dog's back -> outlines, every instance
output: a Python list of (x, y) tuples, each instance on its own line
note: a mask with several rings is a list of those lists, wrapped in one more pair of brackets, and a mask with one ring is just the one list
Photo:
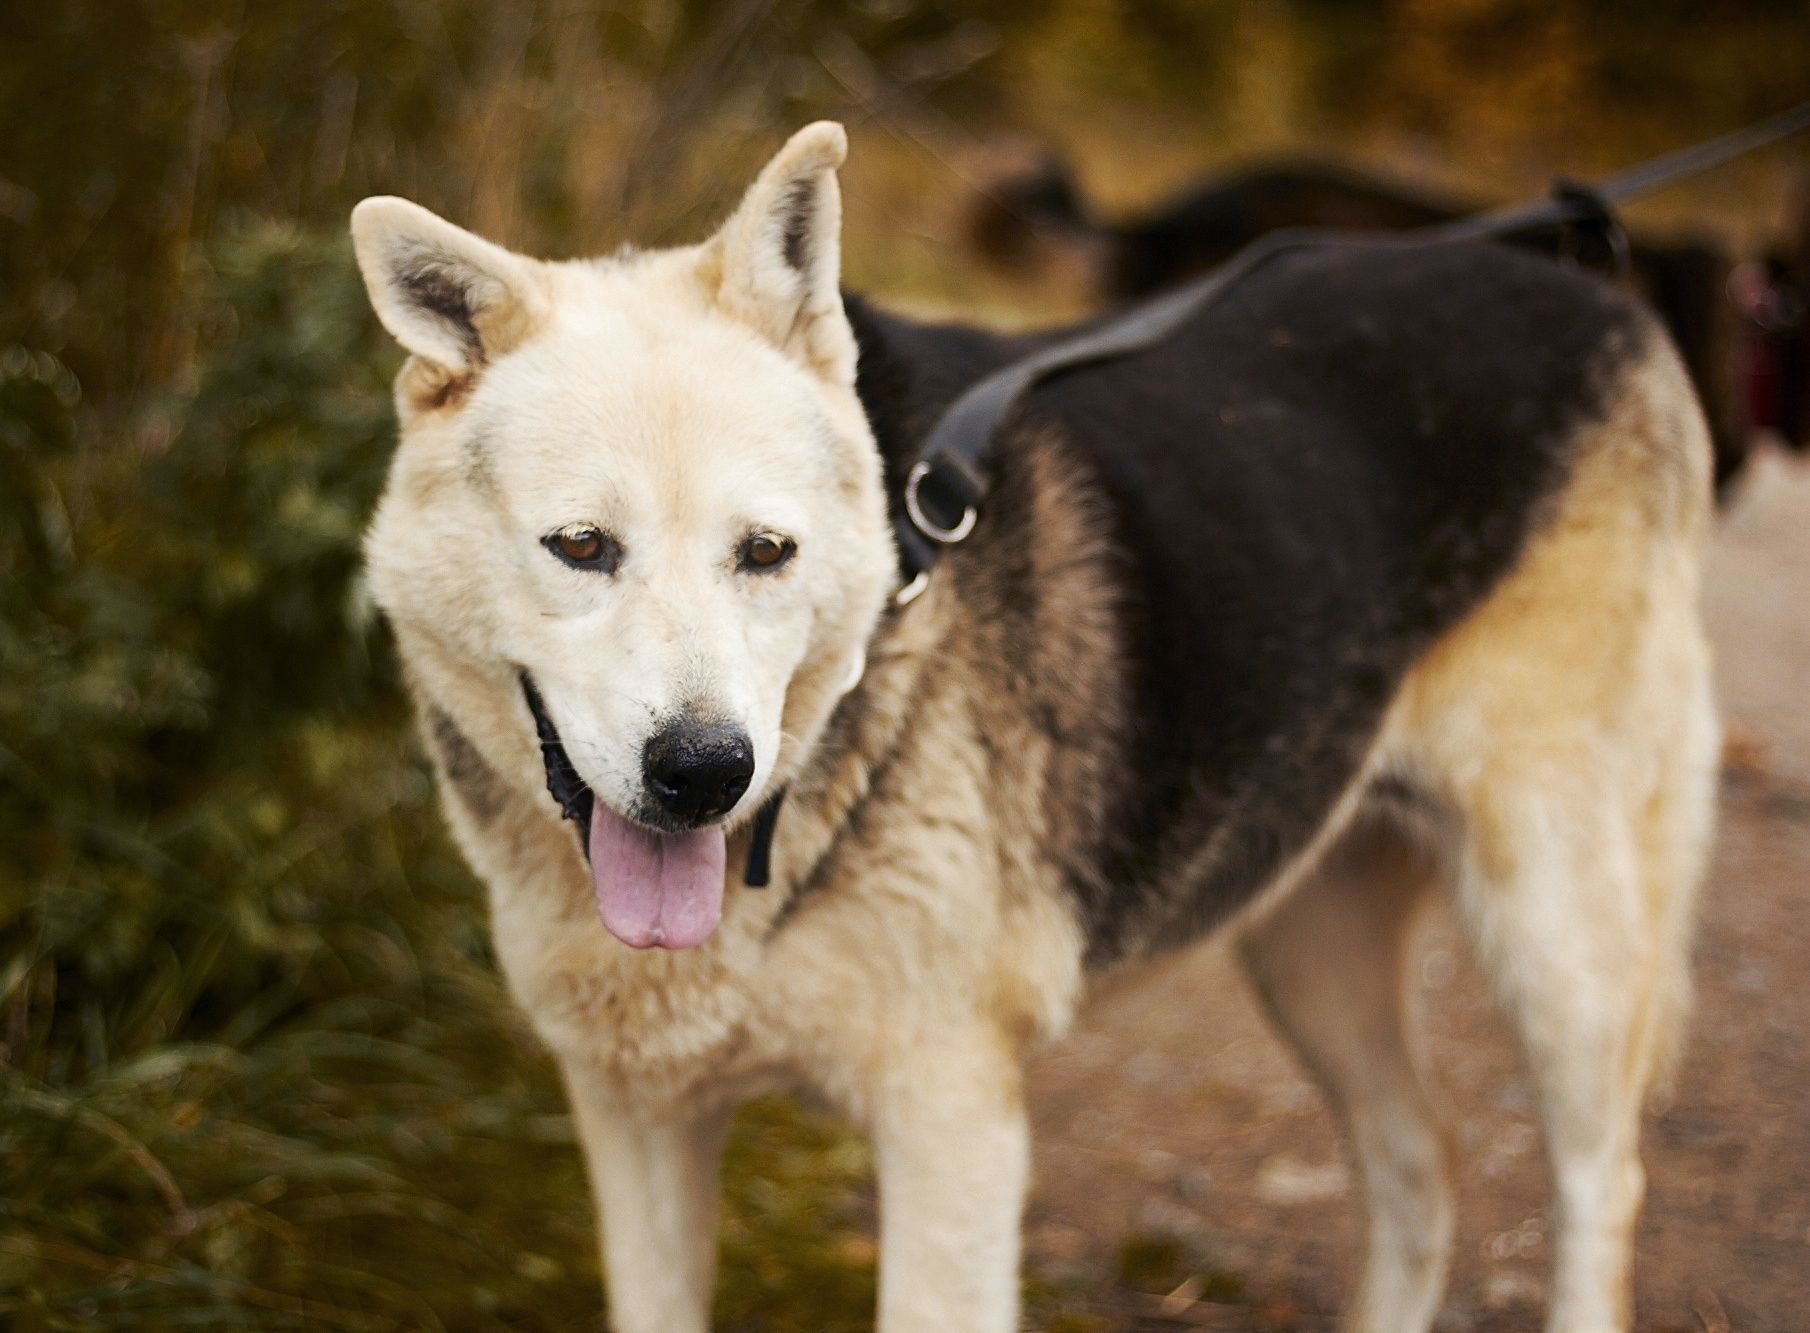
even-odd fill
[[(1418, 657), (1493, 591), (1553, 512), (1632, 370), (1671, 357), (1656, 326), (1634, 301), (1595, 279), (1500, 245), (1310, 252), (1260, 273), (1171, 338), (1130, 358), (1062, 376), (1039, 390), (1001, 438), (1005, 498), (951, 565), (1009, 623), (1062, 592), (1031, 580), (1003, 588), (1013, 569), (1011, 516), (1037, 507), (1011, 490), (1030, 470), (1015, 453), (1053, 438), (1097, 490), (1127, 661), (1123, 701), (1129, 737), (1097, 865), (1077, 879), (1096, 960), (1148, 943), (1178, 944), (1234, 912), (1322, 827), (1374, 745), (1385, 710)], [(905, 449), (940, 402), (1020, 345), (965, 331), (894, 328), (869, 332), (863, 373), (876, 418), (911, 422), (890, 444)], [(1627, 492), (1690, 491), (1698, 471), (1685, 438), (1630, 459)], [(900, 394), (900, 357), (915, 361), (917, 394)], [(1682, 386), (1674, 409), (1685, 419), (1695, 412)]]
[[(995, 262), (1012, 263), (1033, 252), (1040, 235), (1056, 242), (1079, 242), (1089, 248), (1099, 294), (1112, 303), (1140, 300), (1217, 266), (1266, 233), (1293, 227), (1324, 227), (1356, 231), (1403, 230), (1445, 222), (1477, 210), (1472, 204), (1335, 163), (1303, 160), (1261, 164), (1195, 183), (1143, 213), (1115, 222), (1095, 217), (1065, 169), (1052, 159), (1030, 174), (1002, 183), (971, 211), (969, 234), (982, 255)], [(1725, 490), (1742, 469), (1752, 448), (1736, 386), (1738, 322), (1725, 294), (1733, 264), (1725, 252), (1702, 238), (1665, 239), (1636, 234), (1629, 253), (1633, 284), (1654, 307), (1680, 351), (1705, 409), (1716, 447), (1716, 484)], [(1556, 227), (1520, 235), (1515, 244), (1552, 256), (1569, 253), (1576, 239)]]

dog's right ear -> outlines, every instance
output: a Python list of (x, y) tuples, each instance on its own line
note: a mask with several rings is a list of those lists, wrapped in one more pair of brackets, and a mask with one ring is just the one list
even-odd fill
[(383, 325), (408, 351), (454, 375), (468, 375), (520, 343), (544, 312), (544, 291), (532, 262), (443, 220), (425, 208), (394, 196), (368, 197), (352, 211), (351, 227), (357, 259), (375, 311)]

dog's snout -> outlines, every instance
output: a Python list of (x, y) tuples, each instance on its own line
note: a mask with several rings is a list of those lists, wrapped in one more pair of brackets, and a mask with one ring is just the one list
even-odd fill
[(737, 727), (680, 722), (663, 729), (649, 740), (642, 755), (645, 788), (658, 808), (673, 819), (688, 825), (701, 824), (726, 814), (747, 790), (755, 770), (754, 748), (748, 735)]

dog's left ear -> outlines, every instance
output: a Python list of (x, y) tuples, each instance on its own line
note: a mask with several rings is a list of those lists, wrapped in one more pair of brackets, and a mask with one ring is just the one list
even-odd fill
[(707, 247), (708, 258), (721, 265), (718, 300), (723, 309), (832, 381), (853, 383), (856, 344), (845, 314), (840, 291), (840, 197), (836, 171), (846, 157), (847, 139), (842, 125), (824, 120), (798, 130), (763, 170), (729, 220)]

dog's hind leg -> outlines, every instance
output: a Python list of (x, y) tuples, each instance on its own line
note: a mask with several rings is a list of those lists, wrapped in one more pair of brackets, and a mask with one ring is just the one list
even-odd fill
[(1508, 579), (1417, 665), (1396, 704), (1393, 734), (1411, 772), (1453, 812), (1455, 897), (1472, 944), (1513, 1025), (1535, 1090), (1556, 1198), (1549, 1333), (1609, 1333), (1629, 1326), (1631, 1246), (1645, 1183), (1637, 1143), (1644, 1096), (1676, 1046), (1689, 996), (1688, 963), (1696, 894), (1709, 837), (1718, 746), (1706, 642), (1698, 613), (1702, 546), (1709, 527), (1708, 451), (1702, 420), (1670, 355), (1659, 347), (1628, 371), (1620, 399), (1603, 421), (1580, 434), (1568, 490)]
[[(1520, 848), (1504, 865), (1478, 855), (1461, 878), (1460, 901), (1475, 945), (1516, 1030), (1537, 1096), (1555, 1195), (1555, 1256), (1548, 1327), (1551, 1333), (1607, 1333), (1630, 1326), (1630, 1250), (1645, 1183), (1637, 1142), (1644, 1095), (1674, 1046), (1688, 994), (1689, 907), (1695, 875), (1676, 872), (1693, 857), (1668, 854), (1662, 844), (1684, 844), (1676, 828), (1646, 828), (1615, 809), (1619, 793), (1609, 792), (1596, 818), (1559, 808), (1565, 797), (1534, 798), (1502, 831), (1519, 830)], [(1655, 795), (1648, 820), (1663, 823), (1670, 796)]]
[[(1607, 1333), (1629, 1327), (1631, 1248), (1645, 1183), (1637, 1142), (1645, 1095), (1675, 1049), (1689, 997), (1689, 954), (1696, 891), (1709, 838), (1717, 744), (1706, 647), (1695, 617), (1696, 580), (1692, 553), (1661, 541), (1647, 549), (1578, 539), (1546, 550), (1574, 570), (1568, 602), (1550, 594), (1559, 579), (1536, 557), (1524, 598), (1511, 592), (1475, 620), (1469, 645), (1456, 645), (1421, 697), (1443, 709), (1443, 725), (1421, 731), (1446, 778), (1462, 823), (1456, 881), (1458, 905), (1472, 943), (1515, 1030), (1536, 1094), (1554, 1188), (1555, 1247), (1549, 1333)], [(1648, 583), (1634, 596), (1614, 581), (1631, 557), (1644, 557)]]
[(1554, 1333), (1609, 1333), (1626, 1328), (1632, 1235), (1645, 1184), (1637, 1144), (1641, 1106), (1652, 1064), (1650, 1037), (1654, 940), (1640, 912), (1640, 874), (1631, 839), (1618, 820), (1590, 820), (1597, 827), (1568, 829), (1562, 812), (1535, 808), (1518, 821), (1524, 843), (1507, 867), (1470, 866), (1461, 879), (1460, 900), (1473, 942), (1516, 1031), (1538, 1102), (1555, 1195), (1555, 1262), (1548, 1328)]
[(1334, 846), (1312, 876), (1241, 933), (1240, 950), (1247, 971), (1273, 1019), (1323, 1088), (1342, 1123), (1358, 1167), (1367, 1208), (1366, 1256), (1362, 1278), (1344, 1325), (1354, 1333), (1412, 1333), (1430, 1328), (1445, 1284), (1453, 1220), (1446, 1147), (1425, 1082), (1409, 972), (1416, 924), (1436, 874), (1429, 858), (1394, 829), (1365, 817)]
[[(1645, 1095), (1675, 1051), (1689, 997), (1688, 960), (1695, 890), (1708, 831), (1715, 728), (1705, 697), (1678, 699), (1684, 735), (1638, 783), (1600, 769), (1575, 788), (1554, 773), (1531, 785), (1519, 780), (1487, 802), (1481, 815), (1487, 826), (1459, 876), (1459, 901), (1474, 944), (1516, 1031), (1538, 1101), (1555, 1195), (1555, 1253), (1548, 1327), (1551, 1333), (1608, 1333), (1630, 1327), (1632, 1238), (1645, 1187), (1637, 1142)], [(1581, 755), (1573, 772), (1591, 770)]]
[(620, 1099), (588, 1072), (568, 1061), (563, 1072), (600, 1215), (603, 1259), (611, 1328), (617, 1333), (706, 1333), (715, 1274), (719, 1164), (730, 1116), (727, 1110), (686, 1106), (647, 1108)]

